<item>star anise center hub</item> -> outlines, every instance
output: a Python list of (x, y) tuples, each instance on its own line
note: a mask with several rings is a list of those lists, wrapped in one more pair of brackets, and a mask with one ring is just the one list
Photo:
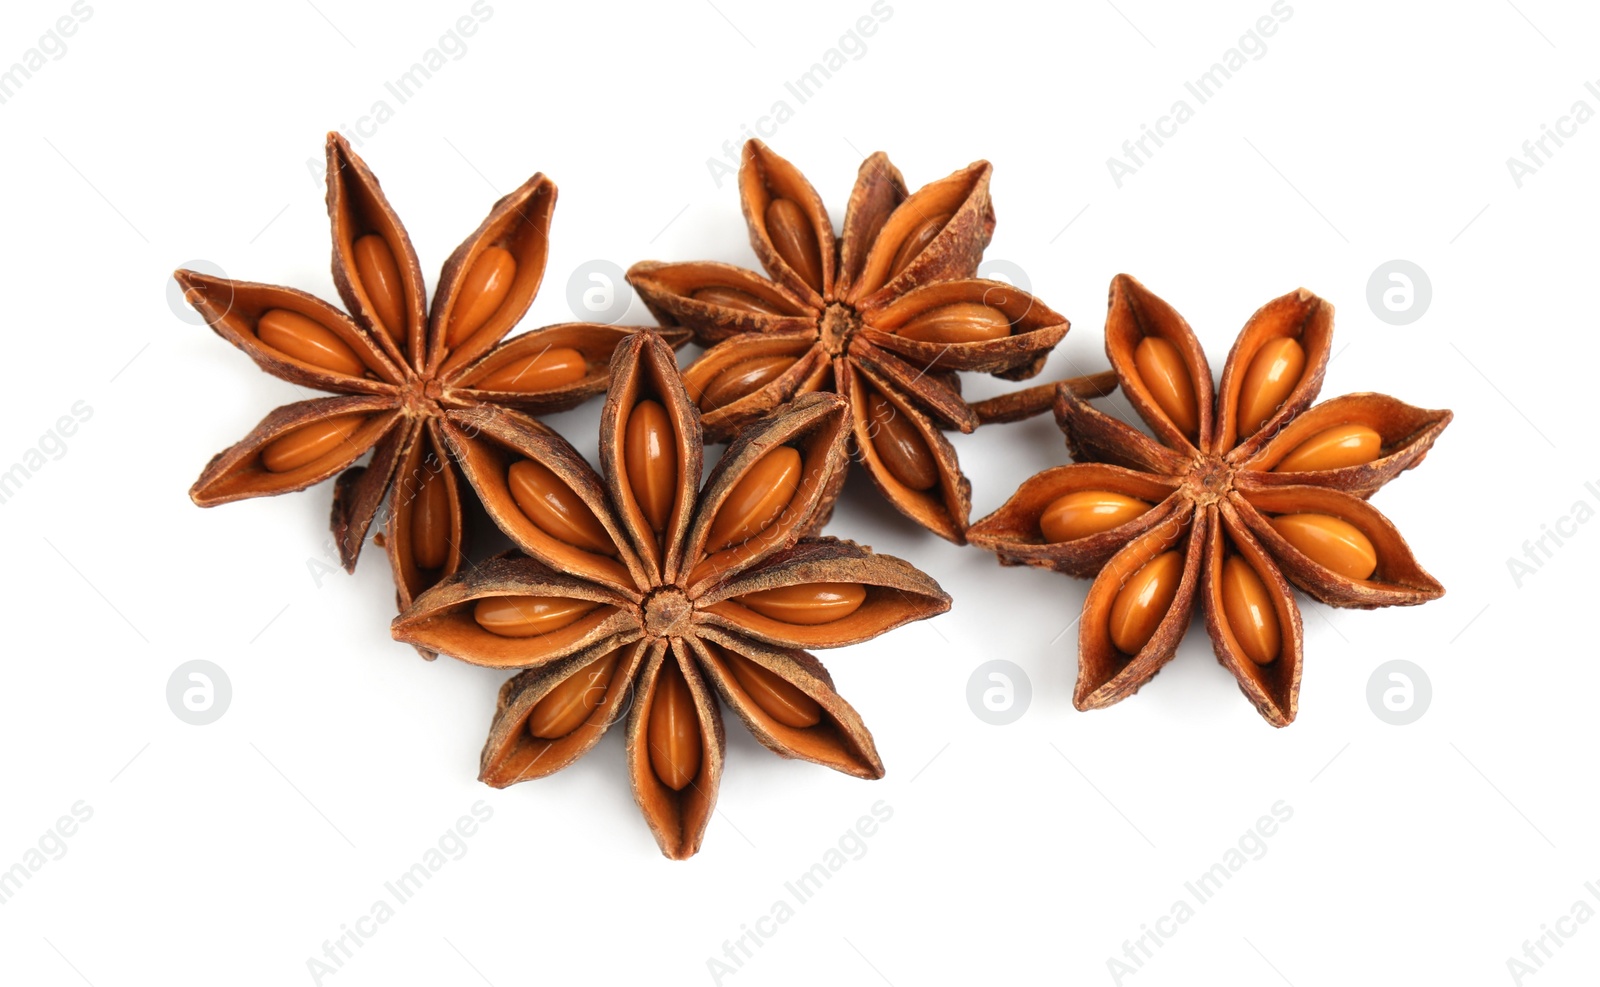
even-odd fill
[(442, 386), (437, 380), (429, 379), (412, 378), (407, 380), (401, 393), (402, 402), (406, 412), (415, 417), (437, 417), (442, 413), (438, 402), (442, 396)]
[(841, 302), (832, 302), (826, 306), (819, 324), (819, 336), (826, 351), (833, 357), (839, 357), (845, 353), (853, 336), (862, 324), (859, 314), (848, 304)]
[(1203, 455), (1196, 458), (1184, 483), (1191, 497), (1197, 504), (1210, 505), (1226, 497), (1234, 485), (1234, 470), (1221, 457), (1213, 455)]
[(688, 619), (693, 607), (683, 590), (675, 586), (662, 586), (652, 591), (643, 603), (643, 622), (646, 632), (653, 637), (665, 637), (681, 635), (687, 627)]

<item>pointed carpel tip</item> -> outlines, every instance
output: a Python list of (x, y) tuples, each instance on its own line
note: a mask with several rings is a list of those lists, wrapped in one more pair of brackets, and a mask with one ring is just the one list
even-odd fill
[(173, 278), (188, 291), (198, 291), (210, 286), (225, 283), (226, 279), (215, 277), (204, 272), (192, 269), (182, 268), (175, 270)]
[(1142, 287), (1141, 283), (1132, 275), (1125, 273), (1118, 273), (1112, 278), (1111, 285), (1112, 293), (1130, 292)]
[(541, 171), (533, 174), (519, 187), (518, 191), (525, 191), (528, 198), (537, 198), (547, 195), (554, 197), (557, 191), (557, 187), (552, 179)]

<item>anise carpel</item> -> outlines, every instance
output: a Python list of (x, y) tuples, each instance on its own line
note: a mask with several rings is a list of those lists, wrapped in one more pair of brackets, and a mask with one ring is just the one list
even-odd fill
[[(583, 323), (557, 324), (503, 340), (530, 307), (544, 274), (556, 187), (539, 174), (496, 203), (482, 223), (445, 261), (430, 310), (416, 250), (372, 172), (337, 133), (327, 139), (327, 206), (333, 231), (332, 275), (347, 312), (294, 288), (222, 279), (183, 269), (174, 274), (189, 300), (218, 334), (250, 356), (263, 370), (285, 381), (336, 395), (288, 404), (273, 411), (242, 440), (212, 459), (190, 491), (201, 507), (300, 490), (337, 475), (331, 523), (343, 565), (353, 570), (368, 530), (392, 489), (385, 541), (402, 609), (422, 590), (459, 569), (463, 561), (462, 477), (445, 454), (440, 424), (497, 406), (538, 413), (569, 409), (604, 390), (610, 353), (630, 329)], [(353, 465), (370, 451), (369, 465)]]
[(1093, 579), (1080, 620), (1076, 707), (1086, 710), (1111, 705), (1136, 691), (1173, 657), (1198, 600), (1215, 653), (1263, 717), (1276, 727), (1295, 719), (1302, 668), (1302, 619), (1289, 585), (1333, 606), (1363, 608), (1418, 604), (1441, 596), (1444, 588), (1420, 567), (1398, 530), (1365, 499), (1401, 472), (1418, 465), (1451, 418), (1451, 412), (1420, 410), (1378, 393), (1350, 394), (1315, 405), (1330, 354), (1333, 306), (1303, 289), (1268, 302), (1242, 328), (1216, 386), (1200, 343), (1181, 315), (1125, 274), (1112, 280), (1105, 347), (1127, 399), (1157, 438), (1145, 434), (1062, 390), (1055, 411), (1077, 464), (1052, 468), (1029, 478), (999, 510), (972, 526), (968, 537), (1009, 564), (1029, 564)]
[[(970, 486), (942, 429), (972, 432), (983, 420), (961, 396), (957, 371), (981, 371), (1012, 381), (1034, 376), (1068, 329), (1068, 322), (1037, 299), (1008, 284), (974, 277), (996, 222), (989, 194), (990, 164), (980, 161), (908, 195), (905, 181), (881, 151), (863, 162), (838, 235), (816, 190), (794, 166), (754, 139), (744, 146), (739, 179), (742, 205), (752, 246), (768, 276), (719, 262), (640, 262), (627, 277), (662, 324), (688, 327), (707, 349), (684, 373), (688, 388), (703, 412), (707, 435), (719, 440), (798, 394), (833, 390), (848, 402), (855, 452), (882, 493), (902, 513), (949, 540), (961, 543), (970, 515)], [(1091, 381), (1089, 393), (1102, 393), (1110, 380)]]
[(847, 646), (948, 609), (949, 599), (933, 580), (908, 564), (839, 539), (810, 537), (847, 461), (848, 409), (834, 394), (809, 394), (741, 431), (702, 484), (702, 429), (668, 345), (648, 331), (618, 345), (601, 422), (599, 473), (556, 433), (521, 414), (471, 411), (441, 424), (442, 435), (497, 523), (523, 553), (465, 569), (420, 596), (393, 624), (395, 638), (475, 664), (523, 671), (505, 683), (482, 757), (480, 778), (496, 788), (552, 774), (584, 755), (624, 712), (632, 791), (665, 856), (682, 859), (697, 852), (714, 806), (723, 764), (724, 737), (719, 697), (769, 749), (865, 778), (881, 777), (883, 768), (862, 718), (837, 694), (824, 667), (804, 649)]

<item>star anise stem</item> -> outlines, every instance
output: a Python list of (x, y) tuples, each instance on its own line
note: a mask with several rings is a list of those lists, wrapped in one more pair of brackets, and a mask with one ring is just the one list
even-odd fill
[(1059, 388), (1065, 387), (1074, 396), (1085, 399), (1109, 395), (1118, 389), (1118, 379), (1114, 369), (1028, 387), (969, 404), (980, 425), (1008, 423), (1024, 420), (1051, 411), (1054, 407)]

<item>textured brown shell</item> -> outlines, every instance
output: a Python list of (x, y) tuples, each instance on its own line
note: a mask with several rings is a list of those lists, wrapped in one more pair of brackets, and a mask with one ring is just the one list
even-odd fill
[[(425, 283), (416, 250), (400, 219), (383, 192), (380, 181), (342, 135), (330, 131), (326, 141), (326, 204), (332, 236), (332, 275), (335, 287), (351, 315), (396, 362), (417, 371), (422, 370), (425, 338)], [(393, 255), (404, 286), (406, 327), (393, 327), (404, 346), (404, 353), (379, 329), (380, 320), (362, 285), (353, 256), (353, 241), (368, 231), (381, 235)]]
[(481, 756), (479, 780), (497, 788), (549, 776), (571, 764), (594, 747), (610, 726), (629, 709), (633, 700), (633, 684), (650, 649), (650, 643), (641, 641), (622, 646), (627, 652), (613, 673), (613, 681), (624, 687), (609, 690), (605, 700), (582, 725), (566, 736), (553, 740), (532, 737), (527, 730), (527, 719), (539, 701), (574, 674), (580, 674), (611, 651), (598, 652), (590, 649), (572, 658), (525, 671), (508, 680), (500, 689), (494, 718)]
[[(916, 404), (890, 382), (864, 367), (845, 369), (839, 389), (849, 402), (852, 419), (852, 446), (856, 457), (866, 468), (869, 477), (880, 492), (904, 514), (934, 533), (957, 544), (963, 543), (971, 509), (971, 489), (969, 480), (961, 472), (954, 446), (926, 416), (916, 413)], [(913, 490), (897, 479), (882, 461), (873, 442), (874, 425), (868, 418), (869, 403), (859, 391), (870, 388), (882, 395), (915, 430), (938, 471), (938, 483), (930, 490)]]
[[(447, 380), (495, 347), (526, 313), (541, 285), (549, 250), (549, 228), (557, 196), (555, 184), (539, 173), (495, 203), (481, 224), (449, 255), (442, 268), (429, 319), (428, 370)], [(494, 245), (503, 248), (515, 258), (516, 266), (507, 296), (489, 320), (454, 350), (447, 349), (445, 336), (461, 283), (483, 251)]]
[[(1107, 706), (1133, 693), (1171, 658), (1188, 625), (1197, 593), (1216, 655), (1267, 723), (1284, 727), (1296, 717), (1303, 656), (1303, 628), (1290, 583), (1329, 605), (1365, 608), (1426, 602), (1444, 590), (1418, 563), (1395, 527), (1365, 500), (1387, 481), (1419, 463), (1451, 419), (1450, 412), (1421, 410), (1380, 394), (1353, 394), (1313, 407), (1331, 352), (1332, 306), (1303, 288), (1274, 299), (1254, 313), (1236, 340), (1216, 389), (1198, 339), (1176, 310), (1129, 276), (1118, 275), (1111, 284), (1105, 345), (1124, 394), (1160, 441), (1090, 406), (1077, 386), (1061, 386), (1055, 396), (1055, 414), (1077, 465), (1051, 468), (1027, 480), (1001, 508), (969, 529), (970, 540), (995, 552), (1002, 564), (1027, 564), (1094, 578), (1079, 622), (1079, 678), (1073, 699), (1080, 709)], [(1121, 655), (1109, 640), (1109, 610), (1125, 580), (1154, 556), (1175, 546), (1185, 551), (1184, 575), (1171, 607), (1138, 655)], [(1268, 515), (1302, 512), (1323, 513), (1349, 521), (1371, 539), (1380, 561), (1371, 579), (1353, 580), (1327, 570), (1294, 548), (1273, 528)], [(1273, 661), (1258, 666), (1244, 654), (1222, 603), (1222, 570), (1229, 553), (1237, 553), (1260, 579), (1273, 605), (1280, 632), (1280, 652)], [(1155, 503), (1145, 514), (1111, 531), (1058, 544), (1044, 544), (1038, 521), (1048, 504), (1066, 492), (1102, 488)], [(1243, 377), (1263, 344), (1282, 337), (1296, 338), (1305, 352), (1305, 368), (1288, 396), (1253, 434), (1237, 435), (1236, 413)], [(1173, 345), (1188, 370), (1198, 402), (1198, 429), (1187, 436), (1163, 412), (1139, 375), (1133, 353), (1146, 336), (1159, 336)], [(1364, 424), (1381, 435), (1380, 455), (1371, 463), (1331, 470), (1279, 473), (1272, 469), (1311, 435), (1341, 424)], [(985, 422), (1024, 416), (1035, 401), (1028, 396), (973, 409)]]
[[(627, 762), (633, 795), (664, 856), (683, 861), (698, 852), (717, 800), (724, 758), (725, 734), (722, 719), (712, 693), (682, 641), (662, 639), (652, 646), (650, 656), (640, 677), (627, 726)], [(700, 723), (703, 758), (699, 774), (681, 791), (670, 790), (655, 776), (648, 754), (647, 728), (661, 666), (663, 661), (677, 661), (691, 692)]]
[[(520, 550), (562, 572), (599, 583), (637, 602), (649, 578), (643, 563), (631, 546), (613, 510), (602, 478), (563, 437), (543, 424), (516, 413), (490, 407), (451, 413), (442, 430), (455, 460), (479, 494), (486, 511), (497, 526)], [(611, 538), (618, 554), (612, 558), (565, 543), (538, 528), (518, 507), (507, 483), (507, 469), (517, 459), (529, 459), (549, 469), (586, 505)]]
[[(1365, 609), (1398, 605), (1417, 605), (1442, 596), (1445, 589), (1423, 569), (1396, 527), (1382, 514), (1358, 496), (1323, 487), (1272, 487), (1244, 494), (1236, 492), (1231, 499), (1244, 524), (1274, 558), (1289, 579), (1306, 592), (1331, 606)], [(1266, 514), (1316, 512), (1345, 520), (1361, 531), (1374, 544), (1379, 566), (1370, 579), (1355, 580), (1330, 571), (1296, 549), (1271, 526)]]
[[(569, 657), (587, 655), (597, 657), (640, 637), (638, 608), (625, 597), (596, 584), (564, 575), (533, 559), (522, 557), (495, 558), (460, 572), (421, 594), (410, 608), (395, 618), (390, 628), (395, 639), (481, 666), (511, 669), (540, 667)], [(479, 626), (471, 614), (472, 604), (487, 597), (532, 595), (596, 601), (601, 605), (568, 626), (537, 637), (516, 638), (499, 636)]]
[[(190, 494), (202, 506), (301, 489), (337, 475), (330, 524), (344, 567), (353, 570), (368, 533), (394, 487), (413, 475), (425, 455), (444, 456), (440, 418), (468, 409), (499, 406), (543, 413), (570, 409), (605, 388), (610, 353), (631, 329), (584, 323), (556, 325), (501, 341), (526, 311), (538, 289), (545, 265), (555, 186), (539, 174), (499, 201), (445, 263), (430, 322), (426, 313), (424, 281), (414, 247), (374, 174), (339, 134), (327, 139), (327, 205), (332, 236), (332, 276), (350, 316), (306, 293), (283, 287), (216, 278), (186, 270), (174, 274), (188, 300), (219, 335), (247, 353), (263, 370), (290, 383), (349, 396), (301, 402), (274, 411), (243, 440), (212, 459)], [(444, 352), (444, 332), (460, 283), (477, 257), (491, 245), (503, 246), (519, 259), (511, 291), (489, 322), (453, 352)], [(325, 327), (353, 350), (368, 369), (361, 377), (334, 372), (301, 362), (264, 344), (256, 334), (260, 315), (278, 307), (300, 314)], [(447, 467), (446, 496), (452, 542), (451, 563), (426, 574), (410, 563), (406, 504), (391, 503), (386, 540), (401, 609), (434, 580), (450, 574), (463, 561), (464, 494), (453, 467)], [(291, 429), (355, 410), (372, 415), (344, 448), (300, 469), (273, 475), (258, 464), (261, 447)], [(581, 380), (540, 392), (476, 391), (469, 385), (505, 364), (553, 346), (573, 347), (584, 353), (592, 371)], [(380, 234), (394, 255), (402, 283), (405, 326), (384, 327), (360, 277), (352, 244), (369, 233)], [(672, 346), (688, 339), (686, 330), (665, 331)], [(352, 465), (370, 448), (373, 460), (366, 466)]]
[[(350, 396), (313, 399), (276, 408), (239, 442), (220, 453), (209, 462), (190, 490), (191, 499), (199, 506), (207, 507), (258, 496), (285, 493), (307, 488), (340, 473), (395, 430), (404, 430), (403, 418), (384, 397)], [(288, 433), (314, 423), (359, 412), (368, 416), (352, 437), (337, 450), (299, 468), (281, 473), (270, 472), (260, 463), (260, 453), (265, 446)]]
[[(1026, 564), (1084, 578), (1092, 577), (1128, 542), (1157, 524), (1177, 509), (1181, 498), (1174, 496), (1178, 485), (1167, 478), (1103, 464), (1075, 464), (1048, 469), (1028, 479), (1001, 508), (967, 529), (968, 542), (996, 553), (1003, 565)], [(1040, 518), (1049, 505), (1066, 494), (1091, 490), (1104, 490), (1147, 501), (1153, 506), (1142, 515), (1113, 529), (1064, 542), (1045, 542), (1040, 527)]]
[[(930, 284), (894, 298), (886, 305), (862, 310), (864, 338), (876, 346), (893, 351), (918, 366), (931, 369), (985, 372), (1013, 381), (1037, 376), (1050, 352), (1065, 337), (1071, 323), (1034, 296), (1004, 282), (975, 279), (964, 279)], [(936, 308), (955, 303), (980, 303), (1002, 312), (1011, 323), (1010, 335), (989, 341), (947, 344), (913, 340), (896, 333), (910, 321)]]
[[(1132, 540), (1106, 564), (1089, 589), (1079, 623), (1079, 673), (1073, 703), (1080, 710), (1103, 708), (1132, 695), (1172, 659), (1189, 625), (1200, 588), (1206, 543), (1214, 518), (1209, 511), (1176, 510), (1160, 523)], [(1121, 655), (1109, 637), (1108, 624), (1111, 608), (1125, 581), (1152, 559), (1170, 549), (1184, 552), (1184, 569), (1180, 585), (1167, 613), (1145, 645), (1134, 656)]]
[[(870, 458), (865, 460), (875, 484), (895, 508), (945, 538), (960, 544), (970, 513), (970, 487), (940, 429), (974, 430), (980, 417), (961, 397), (955, 370), (975, 370), (1014, 380), (1034, 376), (1070, 325), (1032, 295), (1003, 283), (974, 278), (996, 222), (989, 190), (992, 167), (982, 160), (909, 194), (902, 176), (881, 152), (862, 164), (846, 209), (842, 235), (835, 237), (822, 200), (798, 169), (756, 139), (745, 144), (740, 173), (741, 204), (752, 246), (771, 280), (726, 264), (640, 262), (629, 270), (628, 279), (663, 325), (687, 327), (708, 350), (686, 372), (696, 397), (723, 370), (752, 357), (781, 353), (797, 361), (776, 379), (705, 416), (707, 435), (724, 440), (798, 395), (831, 388), (850, 399), (863, 374), (913, 421), (938, 461), (938, 498), (907, 490)], [(941, 346), (906, 339), (890, 331), (922, 311), (956, 301), (982, 301), (1004, 311), (1013, 323), (1011, 335), (997, 340)], [(794, 201), (817, 236), (821, 285), (811, 286), (779, 255), (766, 224), (766, 210), (775, 197)], [(715, 287), (731, 288), (756, 296), (777, 309), (779, 314), (750, 312), (694, 298), (697, 291)], [(890, 269), (905, 239), (934, 217), (949, 217), (904, 269), (891, 276)], [(856, 448), (869, 458), (868, 446), (857, 440)]]
[(814, 332), (787, 332), (735, 339), (711, 346), (684, 371), (684, 382), (690, 397), (698, 407), (704, 391), (718, 376), (732, 367), (754, 359), (779, 356), (795, 358), (795, 363), (772, 381), (735, 400), (709, 411), (701, 411), (702, 423), (709, 441), (724, 441), (745, 427), (801, 394), (814, 392), (805, 385), (816, 378), (819, 370), (827, 367), (830, 361), (825, 351), (816, 344)]
[[(867, 641), (904, 624), (947, 612), (952, 601), (932, 579), (900, 559), (871, 553), (853, 542), (832, 538), (808, 539), (766, 560), (759, 568), (719, 584), (700, 597), (696, 621), (730, 631), (776, 646), (787, 648), (835, 648)], [(786, 586), (839, 581), (859, 582), (868, 588), (865, 603), (849, 617), (819, 625), (794, 625), (762, 615), (741, 604), (737, 598), (744, 594)]]
[[(1273, 433), (1265, 429), (1230, 455), (1239, 457), (1240, 471), (1236, 482), (1242, 489), (1286, 485), (1308, 485), (1327, 486), (1367, 497), (1401, 473), (1418, 465), (1454, 416), (1448, 411), (1418, 409), (1383, 394), (1361, 393), (1338, 397), (1314, 406)], [(1323, 430), (1344, 424), (1360, 424), (1371, 428), (1382, 437), (1381, 456), (1373, 462), (1334, 470), (1274, 473), (1272, 469), (1300, 444)]]
[[(763, 419), (742, 432), (727, 449), (708, 476), (700, 496), (696, 519), (687, 535), (686, 558), (695, 561), (686, 568), (685, 586), (691, 597), (698, 597), (708, 586), (740, 575), (819, 527), (819, 514), (835, 502), (848, 466), (847, 445), (849, 435), (845, 404), (837, 395), (819, 393), (802, 396), (787, 408), (784, 414)], [(784, 513), (769, 527), (746, 542), (706, 555), (705, 542), (729, 493), (771, 450), (786, 445), (797, 447), (802, 456), (802, 479)]]
[[(878, 779), (885, 771), (871, 736), (859, 714), (839, 696), (825, 667), (809, 652), (775, 648), (753, 640), (708, 627), (703, 629), (700, 638), (686, 640), (686, 644), (694, 650), (708, 679), (725, 705), (734, 711), (763, 746), (786, 758), (804, 759), (863, 779)], [(797, 728), (779, 722), (753, 701), (715, 647), (730, 651), (771, 671), (817, 702), (824, 712), (822, 721), (811, 727)]]
[[(1297, 716), (1299, 689), (1303, 664), (1303, 621), (1287, 580), (1255, 539), (1244, 528), (1230, 504), (1222, 503), (1210, 531), (1202, 580), (1202, 610), (1217, 659), (1238, 681), (1241, 691), (1268, 723), (1276, 727), (1288, 726)], [(1258, 665), (1244, 654), (1229, 624), (1221, 594), (1221, 573), (1227, 554), (1225, 546), (1232, 546), (1259, 577), (1273, 602), (1280, 633), (1280, 651), (1273, 663)]]
[[(810, 393), (745, 430), (725, 452), (700, 489), (702, 447), (699, 425), (668, 343), (649, 331), (622, 340), (614, 357), (601, 427), (602, 470), (596, 473), (560, 435), (516, 412), (492, 408), (452, 409), (440, 429), (463, 474), (481, 489), (489, 513), (530, 557), (503, 557), (457, 573), (421, 595), (392, 625), (397, 639), (481, 665), (528, 669), (505, 685), (481, 762), (481, 776), (489, 784), (504, 785), (554, 772), (590, 750), (629, 699), (628, 764), (635, 798), (664, 855), (681, 860), (697, 851), (716, 800), (724, 740), (718, 694), (764, 744), (784, 756), (804, 758), (859, 777), (880, 778), (884, 769), (861, 717), (834, 690), (825, 668), (801, 648), (848, 645), (948, 609), (950, 600), (932, 579), (903, 562), (835, 539), (799, 540), (821, 523), (843, 477), (849, 424), (844, 398)], [(532, 530), (504, 486), (503, 476), (512, 455), (540, 461), (589, 507), (618, 548), (617, 565), (608, 567)], [(644, 396), (663, 403), (674, 428), (682, 468), (675, 510), (661, 539), (650, 530), (627, 485), (623, 430), (634, 407)], [(750, 541), (704, 558), (708, 531), (731, 489), (779, 444), (799, 449), (805, 477), (784, 516)], [(665, 787), (653, 773), (648, 753), (648, 719), (661, 662), (679, 661), (697, 710), (704, 753), (700, 775), (680, 792)], [(554, 742), (530, 737), (525, 724), (536, 703), (564, 681), (618, 648), (629, 648), (605, 701), (577, 730)], [(830, 625), (801, 627), (760, 617), (733, 597), (779, 586), (838, 580), (869, 586), (867, 600), (857, 612)], [(526, 595), (592, 600), (602, 605), (566, 627), (531, 638), (500, 637), (477, 625), (472, 608), (484, 597)], [(754, 703), (713, 645), (763, 666), (814, 699), (826, 716), (806, 729), (784, 726)]]

